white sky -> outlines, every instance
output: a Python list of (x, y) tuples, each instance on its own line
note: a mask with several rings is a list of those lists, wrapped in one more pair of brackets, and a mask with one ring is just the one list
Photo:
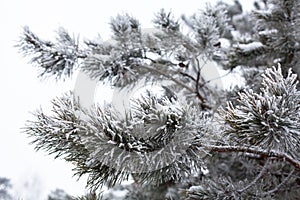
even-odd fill
[[(190, 15), (205, 5), (205, 0), (176, 1), (172, 0), (129, 0), (125, 1), (117, 0), (102, 1), (98, 0), (73, 1), (69, 0), (53, 0), (49, 1), (35, 0), (11, 0), (9, 1), (0, 1), (0, 22), (1, 26), (0, 49), (0, 65), (1, 69), (0, 78), (0, 90), (2, 94), (0, 100), (1, 133), (0, 134), (0, 176), (11, 178), (19, 196), (24, 199), (41, 199), (52, 190), (56, 188), (62, 188), (72, 195), (79, 195), (84, 193), (85, 179), (77, 182), (77, 178), (72, 178), (72, 166), (61, 160), (54, 160), (52, 156), (47, 156), (46, 152), (41, 151), (37, 152), (33, 151), (34, 146), (27, 144), (32, 140), (21, 132), (21, 127), (24, 127), (25, 121), (31, 118), (30, 112), (40, 107), (47, 108), (51, 99), (74, 87), (72, 81), (54, 83), (54, 80), (40, 81), (37, 77), (37, 70), (29, 64), (17, 53), (17, 49), (13, 47), (21, 33), (23, 26), (28, 25), (32, 31), (36, 33), (44, 39), (53, 39), (54, 32), (60, 26), (65, 27), (70, 33), (79, 34), (84, 38), (95, 38), (99, 32), (104, 39), (108, 38), (110, 32), (108, 23), (111, 17), (126, 12), (138, 18), (142, 24), (143, 28), (150, 28), (153, 17), (153, 13), (162, 8), (171, 9), (177, 17), (181, 14)], [(243, 3), (250, 4), (249, 0)], [(228, 3), (233, 1), (227, 0)]]

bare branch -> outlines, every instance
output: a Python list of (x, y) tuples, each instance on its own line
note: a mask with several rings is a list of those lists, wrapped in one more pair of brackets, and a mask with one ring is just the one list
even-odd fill
[(285, 153), (272, 150), (267, 151), (257, 147), (257, 148), (250, 147), (234, 146), (222, 146), (210, 145), (206, 145), (204, 144), (203, 146), (205, 150), (208, 150), (218, 152), (236, 152), (249, 153), (259, 155), (262, 157), (269, 158), (275, 158), (288, 162), (296, 168), (300, 169), (300, 161), (295, 159), (289, 155)]
[(202, 103), (204, 103), (205, 102), (203, 97), (200, 95), (199, 90), (199, 86), (200, 82), (199, 84), (200, 80), (200, 71), (197, 72), (196, 87), (195, 85), (196, 89), (195, 90), (197, 91), (195, 91), (197, 98), (198, 96), (198, 100), (199, 98)]
[(192, 76), (191, 75), (184, 72), (179, 72), (180, 74), (184, 76), (189, 78), (195, 82), (196, 82), (196, 79)]
[(194, 93), (194, 90), (185, 84), (171, 76), (172, 75), (167, 74), (164, 72), (158, 69), (145, 65), (139, 65), (145, 69), (147, 69), (149, 71), (156, 73), (165, 77), (171, 80), (180, 86), (181, 86), (191, 92)]

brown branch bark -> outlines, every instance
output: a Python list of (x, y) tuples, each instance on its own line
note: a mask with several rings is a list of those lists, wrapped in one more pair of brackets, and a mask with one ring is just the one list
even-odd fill
[(189, 74), (183, 72), (179, 72), (180, 74), (184, 76), (189, 78), (195, 82), (196, 82), (196, 79), (192, 76)]
[[(196, 95), (196, 97), (200, 100), (202, 108), (205, 109), (210, 109), (210, 106), (207, 105), (206, 106), (204, 97), (199, 94), (199, 90), (198, 92), (196, 87), (196, 89), (192, 88), (189, 86), (185, 84), (179, 80), (175, 78), (171, 75), (166, 73), (165, 72), (153, 67), (146, 65), (141, 65), (139, 66), (149, 71), (150, 72), (158, 74), (163, 76), (167, 78), (175, 83), (180, 86), (186, 89), (190, 92)], [(200, 76), (199, 74), (198, 81), (199, 83)], [(160, 64), (155, 64), (158, 65)]]
[(294, 166), (295, 168), (300, 169), (300, 161), (295, 159), (291, 156), (285, 153), (272, 150), (267, 151), (260, 148), (247, 147), (233, 146), (225, 146), (207, 145), (203, 145), (204, 149), (207, 150), (217, 152), (234, 152), (249, 153), (258, 155), (262, 157), (269, 158), (276, 158), (287, 162)]
[(200, 71), (197, 72), (196, 87), (195, 85), (196, 89), (196, 92), (195, 90), (196, 95), (198, 98), (198, 100), (199, 98), (201, 102), (204, 103), (205, 103), (205, 102), (204, 98), (200, 95), (199, 90), (199, 86), (200, 82), (199, 84), (200, 78)]
[(145, 65), (141, 65), (142, 68), (143, 66), (143, 68), (148, 70), (149, 71), (159, 74), (169, 79), (174, 82), (180, 86), (181, 86), (191, 92), (194, 93), (194, 90), (180, 81), (171, 76), (172, 75), (167, 74), (164, 72), (158, 69)]

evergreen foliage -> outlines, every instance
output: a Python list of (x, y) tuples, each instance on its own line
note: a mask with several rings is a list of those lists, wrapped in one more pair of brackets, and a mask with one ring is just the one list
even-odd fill
[[(37, 150), (43, 149), (74, 164), (77, 175), (89, 174), (87, 185), (94, 192), (80, 199), (105, 199), (105, 195), (98, 197), (94, 191), (105, 186), (115, 189), (125, 180), (134, 180), (133, 184), (120, 188), (127, 191), (124, 199), (293, 199), (299, 198), (300, 162), (299, 150), (300, 142), (300, 93), (298, 89), (299, 69), (298, 40), (300, 3), (296, 1), (265, 0), (254, 2), (255, 9), (252, 14), (244, 12), (241, 4), (236, 0), (233, 5), (220, 2), (213, 6), (208, 4), (204, 9), (190, 16), (183, 16), (178, 19), (163, 9), (156, 13), (154, 20), (154, 31), (143, 32), (139, 21), (128, 14), (120, 15), (111, 19), (112, 41), (108, 43), (97, 40), (85, 40), (85, 48), (81, 49), (78, 41), (69, 35), (65, 29), (59, 29), (56, 42), (42, 40), (26, 27), (17, 46), (24, 55), (31, 57), (31, 62), (42, 70), (41, 77), (53, 76), (58, 79), (68, 77), (79, 67), (92, 78), (118, 88), (131, 88), (139, 81), (154, 83), (168, 81), (168, 86), (162, 85), (166, 94), (160, 97), (148, 91), (142, 98), (136, 100), (123, 117), (113, 106), (108, 106), (103, 109), (97, 105), (89, 110), (80, 106), (79, 99), (71, 92), (52, 100), (52, 114), (40, 110), (35, 113), (36, 120), (26, 123), (25, 133), (31, 136)], [(203, 68), (209, 61), (213, 61), (230, 74), (238, 70), (242, 72), (246, 83), (229, 91), (218, 90), (207, 83), (211, 82), (203, 77)]]

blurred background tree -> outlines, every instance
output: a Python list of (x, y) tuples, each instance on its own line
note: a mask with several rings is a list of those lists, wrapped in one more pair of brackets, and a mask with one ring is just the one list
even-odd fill
[(13, 199), (11, 195), (10, 190), (12, 186), (9, 179), (2, 177), (0, 177), (0, 199), (3, 200), (11, 200)]

